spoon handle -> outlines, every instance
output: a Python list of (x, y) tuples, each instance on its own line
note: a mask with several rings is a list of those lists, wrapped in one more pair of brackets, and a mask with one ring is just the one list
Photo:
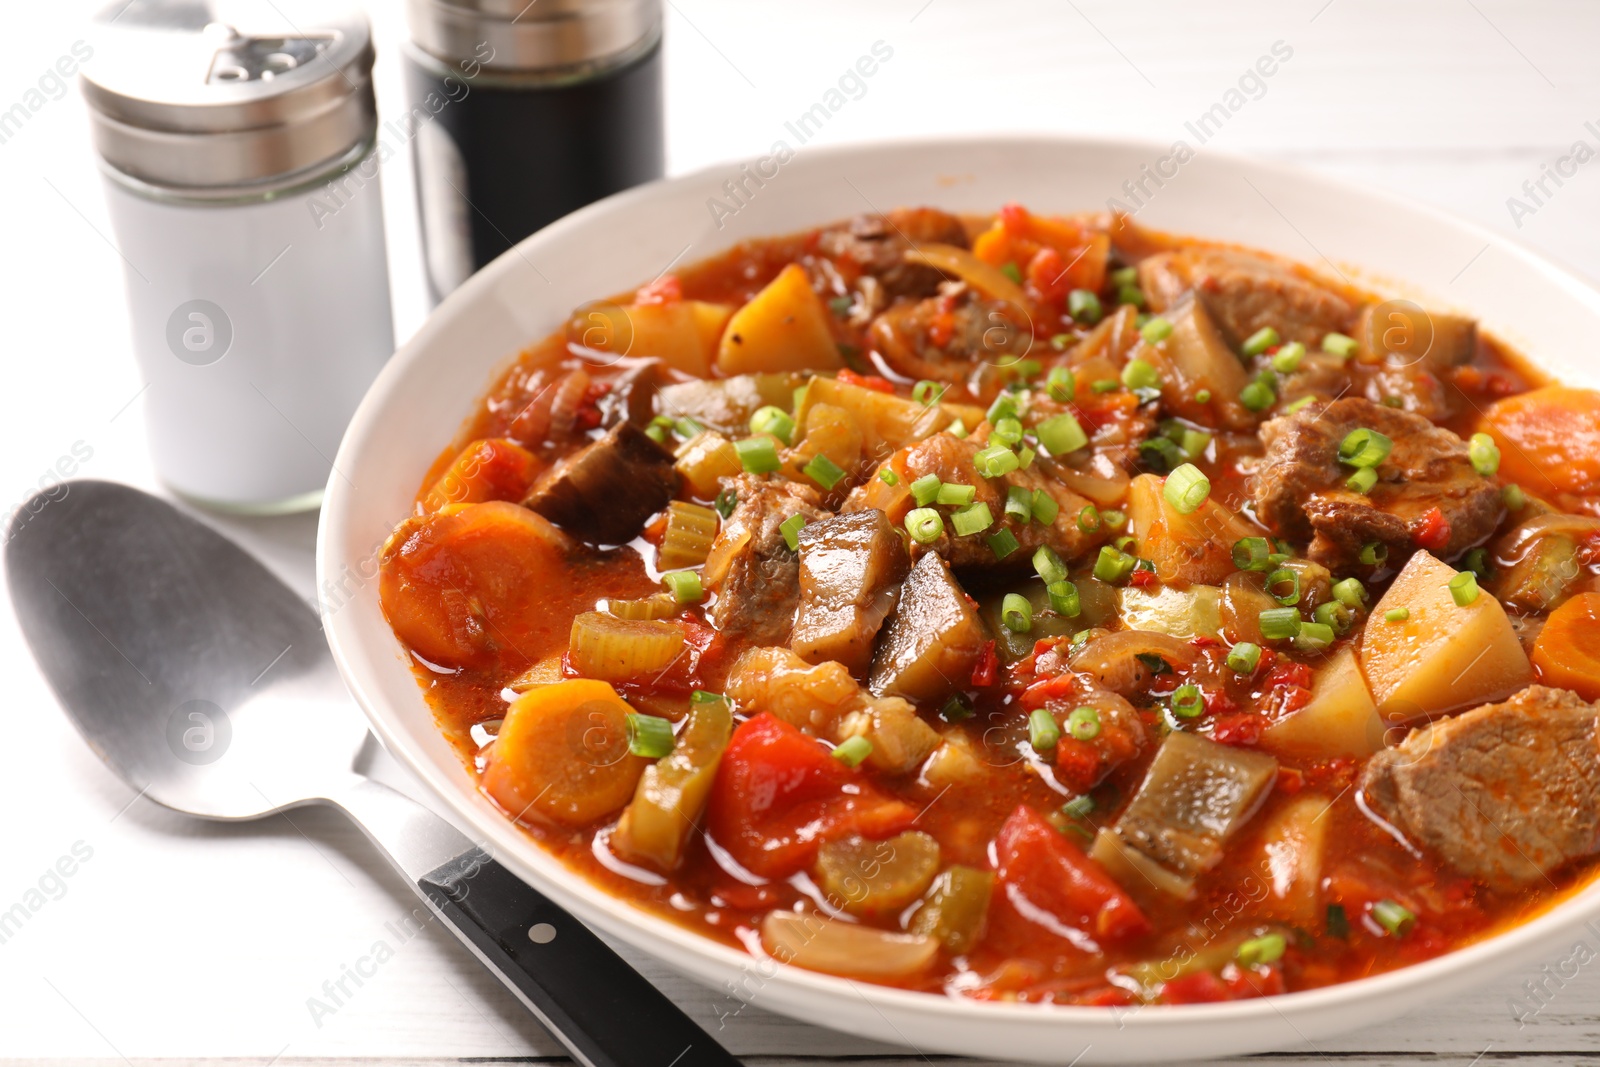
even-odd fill
[(475, 847), (420, 879), (419, 888), (453, 930), (586, 1067), (731, 1067), (739, 1062), (585, 926)]
[(324, 798), (349, 815), (462, 942), (526, 1005), (584, 1067), (735, 1067), (740, 1062), (578, 920), (526, 884), (444, 820), (400, 792), (371, 779), (356, 775)]

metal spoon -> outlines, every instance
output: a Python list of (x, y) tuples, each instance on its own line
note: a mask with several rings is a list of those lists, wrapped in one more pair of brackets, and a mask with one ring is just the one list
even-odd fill
[(171, 505), (128, 486), (77, 480), (35, 496), (11, 522), (5, 561), (14, 608), (39, 665), (77, 729), (105, 763), (142, 795), (179, 812), (215, 820), (250, 820), (308, 804), (330, 804), (351, 816), (440, 918), (577, 1059), (590, 1067), (665, 1067), (670, 1063), (727, 1067), (739, 1062), (578, 921), (523, 883), (440, 817), (352, 768), (368, 731), (337, 676), (316, 615), (252, 556)]

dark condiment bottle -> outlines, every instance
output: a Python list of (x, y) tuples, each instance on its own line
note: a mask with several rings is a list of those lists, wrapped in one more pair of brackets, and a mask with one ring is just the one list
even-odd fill
[(411, 113), (400, 123), (413, 143), (428, 283), (434, 301), (440, 300), (474, 272), (533, 232), (592, 201), (662, 175), (664, 164), (661, 77), (661, 0), (407, 0), (412, 40), (403, 49)]

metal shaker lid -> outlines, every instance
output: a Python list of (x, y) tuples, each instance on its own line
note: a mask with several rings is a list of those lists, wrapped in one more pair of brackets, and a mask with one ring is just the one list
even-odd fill
[(488, 69), (506, 72), (538, 72), (589, 64), (625, 53), (660, 31), (661, 0), (407, 0), (408, 20), (415, 44), (444, 62), (475, 61)]
[(272, 185), (287, 177), (310, 172), (346, 154), (374, 130), (376, 110), (370, 74), (374, 56), (369, 26), (363, 14), (305, 0), (114, 0), (92, 23), (95, 57), (83, 68), (82, 89), (89, 104), (94, 145), (109, 164), (131, 176), (162, 187), (203, 190)]

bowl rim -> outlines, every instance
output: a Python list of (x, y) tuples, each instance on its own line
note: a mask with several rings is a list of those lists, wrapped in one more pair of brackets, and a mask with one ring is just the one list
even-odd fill
[[(1159, 1030), (1205, 1022), (1231, 1026), (1252, 1021), (1289, 1022), (1294, 1016), (1337, 1011), (1425, 988), (1428, 1001), (1481, 982), (1496, 964), (1509, 966), (1581, 927), (1600, 937), (1599, 872), (1533, 916), (1432, 959), (1325, 987), (1247, 1000), (1195, 1005), (1139, 1005), (1122, 1008), (984, 1001), (943, 992), (915, 991), (778, 964), (768, 981), (825, 999), (849, 998), (911, 1014), (948, 1016), (953, 1012), (976, 1021), (1076, 1029), (1087, 1034), (1109, 1026)], [(455, 817), (493, 844), (494, 857), (595, 927), (704, 982), (715, 974), (754, 968), (766, 959), (719, 942), (613, 894), (569, 867), (496, 810), (487, 820), (466, 774), (448, 775), (416, 748), (351, 658), (359, 636), (348, 614), (321, 603), (324, 626), (338, 670), (382, 743)], [(615, 212), (727, 173), (751, 157), (729, 159), (615, 194), (564, 217), (518, 243), (450, 293), (385, 365), (352, 418), (333, 463), (343, 469), (388, 412), (390, 398), (463, 312), (491, 293), (529, 247), (587, 228)], [(1412, 197), (1286, 163), (1208, 147), (1204, 156), (1228, 165), (1378, 201), (1477, 238), (1516, 259), (1600, 316), (1600, 292), (1573, 269), (1512, 237)], [(804, 159), (822, 165), (842, 159), (940, 150), (958, 159), (993, 148), (1169, 151), (1171, 146), (1144, 138), (1037, 133), (922, 136), (805, 147)], [(331, 473), (320, 515), (316, 548), (318, 589), (347, 562), (340, 554), (355, 501), (337, 470)], [(520, 354), (512, 351), (492, 369), (486, 385)]]

